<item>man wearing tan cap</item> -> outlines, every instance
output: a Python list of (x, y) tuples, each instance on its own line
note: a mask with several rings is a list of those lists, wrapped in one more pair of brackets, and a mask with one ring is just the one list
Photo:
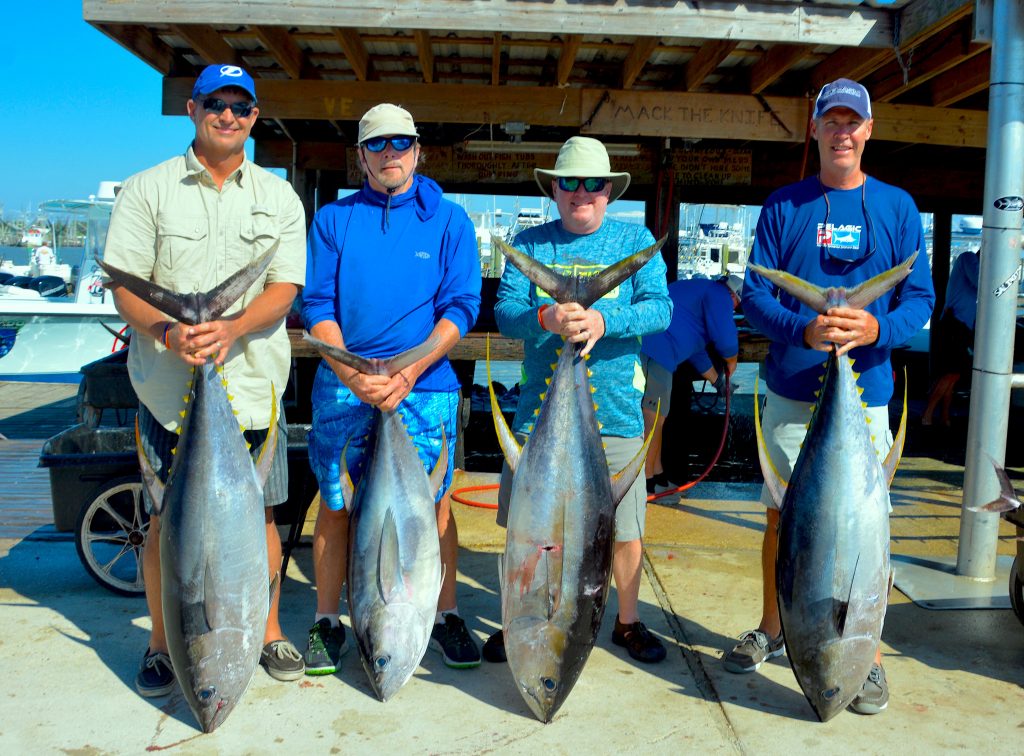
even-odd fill
[[(444, 439), (453, 450), (459, 427), (456, 421), (460, 384), (445, 355), (474, 324), (479, 310), (481, 279), (474, 227), (463, 208), (442, 198), (442, 189), (430, 179), (415, 173), (421, 152), (415, 122), (407, 111), (390, 103), (371, 107), (359, 122), (358, 159), (366, 179), (361, 191), (318, 210), (308, 236), (307, 277), (302, 313), (306, 327), (313, 337), (366, 358), (390, 358), (435, 337), (439, 343), (430, 354), (391, 377), (361, 373), (326, 356), (319, 367), (312, 392), (313, 417), (309, 443), (310, 463), (320, 485), (321, 503), (315, 528), (313, 557), (317, 589), (317, 609), (305, 656), (307, 675), (333, 674), (347, 645), (338, 614), (341, 590), (346, 578), (348, 516), (342, 495), (340, 455), (346, 447), (346, 467), (357, 485), (375, 409), (400, 412), (427, 471), (437, 464)], [(454, 454), (449, 453), (446, 475), (438, 495), (438, 526), (444, 575), (431, 642), (450, 668), (479, 666), (480, 653), (456, 606), (457, 530), (448, 495), (454, 467)], [(443, 419), (444, 437), (437, 421)]]
[[(554, 363), (564, 343), (586, 343), (580, 355), (590, 354), (591, 384), (610, 471), (620, 471), (642, 448), (644, 378), (639, 359), (640, 336), (665, 330), (670, 321), (672, 308), (666, 287), (666, 266), (657, 254), (650, 262), (588, 309), (576, 303), (556, 303), (513, 266), (507, 265), (498, 289), (495, 319), (503, 335), (524, 340), (524, 380), (512, 429), (523, 441), (530, 432)], [(606, 219), (607, 206), (623, 194), (631, 181), (628, 173), (611, 171), (607, 150), (599, 140), (576, 136), (564, 142), (553, 170), (535, 169), (535, 178), (543, 194), (554, 198), (561, 219), (524, 230), (512, 242), (516, 248), (561, 273), (594, 273), (655, 243), (645, 226)], [(638, 607), (646, 501), (644, 480), (639, 476), (616, 510), (612, 573), (617, 587), (619, 610), (612, 638), (636, 660), (649, 663), (662, 661), (667, 651), (639, 619)], [(500, 486), (498, 521), (503, 527), (507, 521), (511, 476), (506, 465)], [(484, 656), (490, 661), (505, 662), (504, 637), (500, 630), (485, 643)]]

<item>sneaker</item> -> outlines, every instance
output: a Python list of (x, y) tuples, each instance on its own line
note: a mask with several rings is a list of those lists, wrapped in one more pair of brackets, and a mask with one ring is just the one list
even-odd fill
[(261, 651), (260, 663), (271, 677), (280, 681), (292, 681), (300, 679), (304, 675), (305, 668), (303, 657), (292, 643), (285, 639), (269, 642)]
[(625, 647), (632, 658), (643, 663), (658, 663), (666, 658), (666, 649), (659, 639), (647, 629), (645, 625), (639, 621), (626, 625), (621, 623), (617, 616), (612, 636), (612, 640), (615, 645)]
[(889, 696), (888, 686), (884, 670), (880, 664), (872, 664), (868, 677), (859, 693), (850, 704), (849, 708), (856, 713), (868, 715), (878, 714), (887, 708)]
[(309, 639), (307, 648), (303, 656), (305, 675), (329, 675), (335, 673), (341, 657), (347, 650), (347, 642), (344, 629), (340, 624), (334, 628), (327, 618), (322, 618), (313, 625), (309, 632)]
[(489, 637), (483, 646), (482, 653), (483, 658), (489, 662), (494, 663), (503, 663), (507, 662), (507, 657), (504, 643), (503, 630), (498, 630)]
[(161, 652), (151, 652), (147, 649), (135, 682), (136, 691), (143, 697), (157, 697), (167, 695), (174, 690), (176, 683), (174, 672), (168, 654)]
[(753, 630), (743, 634), (739, 638), (740, 642), (724, 657), (723, 662), (726, 670), (733, 673), (745, 673), (752, 672), (758, 669), (764, 661), (780, 656), (785, 652), (784, 640), (781, 634), (772, 640), (765, 633), (759, 630)]
[(435, 624), (431, 633), (430, 648), (441, 651), (445, 665), (454, 668), (470, 668), (479, 666), (481, 659), (480, 652), (475, 642), (469, 633), (462, 618), (453, 614), (444, 615), (444, 622)]

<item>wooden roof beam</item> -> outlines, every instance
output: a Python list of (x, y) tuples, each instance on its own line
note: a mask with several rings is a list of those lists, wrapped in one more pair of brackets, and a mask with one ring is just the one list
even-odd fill
[(491, 72), (491, 86), (497, 86), (500, 84), (501, 55), (502, 51), (502, 32), (494, 32), (493, 36), (492, 47)]
[(659, 44), (661, 38), (655, 37), (640, 37), (632, 46), (622, 65), (622, 89), (630, 89), (647, 63), (650, 57)]
[(770, 48), (752, 68), (750, 74), (750, 93), (759, 94), (773, 83), (794, 65), (812, 52), (812, 48), (805, 45), (777, 44)]
[(565, 37), (559, 58), (557, 68), (556, 80), (557, 85), (561, 87), (567, 85), (582, 39), (582, 35), (576, 34), (570, 34)]
[(192, 24), (176, 24), (171, 26), (172, 31), (179, 36), (208, 64), (230, 64), (244, 67), (244, 62), (240, 54), (211, 26)]
[(318, 70), (307, 61), (304, 53), (290, 35), (286, 28), (278, 26), (254, 26), (253, 29), (262, 44), (291, 79), (318, 79), (322, 78)]
[[(910, 90), (927, 82), (935, 77), (975, 56), (989, 47), (988, 43), (971, 43), (970, 38), (970, 30), (964, 27), (959, 34), (954, 34), (939, 40), (928, 51), (918, 48), (915, 52), (915, 58), (906, 71), (901, 67), (897, 67), (893, 74), (874, 86), (871, 95), (875, 101), (889, 102)], [(904, 74), (907, 79), (904, 83)]]
[(738, 40), (707, 40), (686, 64), (683, 76), (683, 89), (688, 92), (692, 92), (701, 86), (705, 78), (719, 66), (738, 46)]
[(431, 42), (430, 32), (425, 30), (415, 30), (414, 35), (424, 82), (429, 84), (434, 82), (434, 57)]
[(334, 34), (356, 76), (358, 81), (369, 81), (372, 76), (372, 65), (369, 59), (369, 54), (359, 34), (354, 28), (334, 28)]
[(963, 64), (941, 74), (932, 79), (929, 85), (931, 93), (931, 103), (936, 107), (948, 107), (989, 88), (990, 81), (991, 59), (991, 47), (982, 53), (973, 57)]
[(94, 27), (165, 76), (171, 73), (178, 59), (177, 55), (174, 50), (148, 28), (131, 25), (92, 23)]

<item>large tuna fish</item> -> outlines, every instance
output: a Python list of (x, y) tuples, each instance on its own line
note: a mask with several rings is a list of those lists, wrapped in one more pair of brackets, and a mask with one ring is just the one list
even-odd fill
[[(781, 502), (776, 569), (777, 595), (787, 653), (800, 688), (821, 721), (827, 721), (850, 704), (867, 678), (880, 641), (890, 582), (889, 537), (889, 487), (902, 451), (906, 410), (894, 444), (884, 462), (879, 460), (871, 436), (887, 430), (869, 428), (851, 360), (846, 354), (838, 357), (830, 351), (824, 377), (804, 441), (787, 486), (769, 461), (756, 415), (761, 470), (776, 502)], [(791, 275), (752, 264), (748, 266), (821, 314), (833, 307), (863, 308), (908, 276), (916, 254), (906, 262), (851, 289), (817, 287)]]
[[(370, 450), (359, 483), (354, 490), (342, 451), (342, 495), (349, 513), (348, 598), (351, 622), (362, 664), (380, 701), (388, 701), (414, 673), (427, 649), (433, 627), (442, 578), (435, 499), (447, 469), (447, 444), (443, 442), (438, 462), (429, 478), (398, 411), (378, 412), (371, 435)], [(308, 336), (305, 337), (322, 353), (364, 373), (390, 376), (431, 352), (438, 342), (435, 338), (387, 360), (366, 359)]]
[[(647, 446), (620, 472), (610, 477), (598, 425), (585, 359), (577, 355), (583, 345), (564, 344), (533, 430), (521, 449), (504, 419), (492, 388), (491, 407), (500, 444), (513, 475), (504, 555), (501, 564), (502, 621), (507, 659), (517, 686), (534, 715), (548, 723), (571, 692), (592, 649), (605, 609), (612, 555), (615, 509), (643, 467)], [(575, 302), (587, 307), (638, 270), (660, 249), (660, 242), (621, 261), (588, 278), (560, 275), (493, 236), (492, 243), (525, 275), (560, 303)]]
[[(231, 405), (220, 369), (210, 361), (193, 372), (178, 444), (166, 485), (160, 483), (143, 451), (138, 449), (143, 478), (161, 518), (160, 545), (163, 616), (170, 658), (184, 697), (206, 733), (222, 724), (245, 692), (259, 661), (271, 596), (266, 540), (263, 488), (272, 464), (277, 432), (276, 406), (266, 442), (255, 467)], [(204, 294), (177, 294), (100, 262), (111, 279), (179, 321), (190, 325), (215, 320), (260, 277), (270, 261), (273, 251), (228, 278), (224, 283)]]

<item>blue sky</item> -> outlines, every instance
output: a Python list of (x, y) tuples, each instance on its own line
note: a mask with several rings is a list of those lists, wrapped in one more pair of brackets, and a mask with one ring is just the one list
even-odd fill
[(59, 198), (80, 198), (96, 192), (100, 180), (118, 180), (182, 151), (191, 135), (191, 125), (186, 118), (160, 115), (161, 74), (82, 20), (82, 0), (20, 0), (4, 3), (4, 86), (0, 91), (0, 142), (5, 148), (0, 165), (0, 202), (7, 216), (26, 210), (34, 211), (41, 201)]

